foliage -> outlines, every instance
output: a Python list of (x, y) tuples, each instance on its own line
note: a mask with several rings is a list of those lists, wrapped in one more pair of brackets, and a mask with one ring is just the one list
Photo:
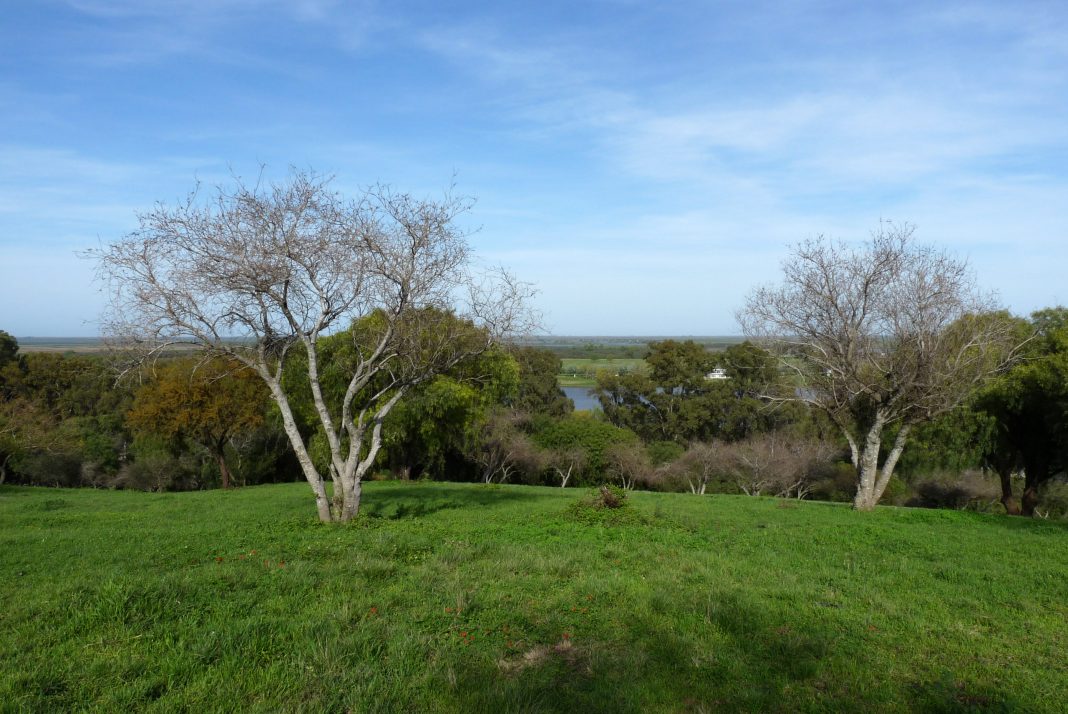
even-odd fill
[(177, 452), (184, 443), (191, 441), (205, 448), (217, 462), (223, 488), (230, 488), (231, 473), (226, 461), (225, 449), (235, 437), (248, 434), (263, 426), (269, 400), (269, 393), (259, 376), (235, 359), (186, 357), (170, 359), (156, 365), (149, 378), (139, 389), (127, 417), (127, 422), (135, 432), (154, 434), (170, 442)]
[[(749, 343), (733, 345), (720, 353), (711, 353), (693, 341), (666, 340), (652, 343), (647, 359), (648, 371), (623, 374), (600, 373), (598, 377), (597, 395), (607, 419), (618, 426), (630, 429), (646, 441), (674, 441), (681, 445), (697, 440), (723, 439), (734, 440), (776, 427), (780, 413), (763, 409), (754, 387), (778, 376), (771, 356)], [(710, 379), (708, 375), (717, 367), (727, 370), (728, 379)]]
[[(1002, 376), (977, 396), (974, 403), (977, 411), (994, 422), (993, 435), (986, 445), (985, 461), (999, 473), (1003, 487), (1002, 500), (1009, 512), (1033, 515), (1040, 502), (1042, 484), (1068, 469), (1068, 309), (1060, 307), (1035, 312), (1030, 324), (1036, 337), (1027, 345), (1026, 359)], [(1023, 470), (1025, 477), (1021, 502), (1017, 502), (1012, 490), (1011, 475), (1018, 470)]]
[(559, 387), (557, 377), (561, 370), (561, 360), (550, 351), (527, 346), (512, 348), (510, 352), (518, 366), (519, 380), (517, 394), (512, 398), (507, 400), (508, 405), (517, 411), (533, 414), (542, 414), (554, 417), (565, 417), (573, 411), (573, 404)]
[(546, 466), (546, 455), (531, 439), (526, 432), (528, 415), (502, 408), (493, 411), (483, 423), (470, 446), (470, 452), (482, 471), (482, 480), (486, 483), (501, 483), (518, 478), (522, 481), (533, 482)]
[(16, 361), (18, 356), (19, 346), (16, 338), (5, 331), (0, 330), (0, 369)]
[(513, 399), (520, 387), (521, 371), (515, 360), (503, 350), (495, 348), (410, 391), (387, 418), (380, 461), (404, 478), (423, 478), (463, 480), (471, 470), (467, 451), (495, 406)]
[(645, 523), (647, 519), (635, 510), (627, 498), (628, 489), (609, 484), (603, 484), (590, 490), (586, 496), (571, 504), (566, 512), (569, 518), (584, 525), (603, 526), (620, 526)]
[(558, 420), (543, 420), (535, 422), (535, 430), (532, 436), (535, 443), (542, 448), (552, 451), (581, 450), (585, 456), (585, 468), (576, 484), (581, 485), (599, 482), (606, 478), (607, 459), (606, 452), (614, 444), (637, 442), (636, 436), (631, 432), (590, 416), (581, 414), (574, 414), (566, 418)]

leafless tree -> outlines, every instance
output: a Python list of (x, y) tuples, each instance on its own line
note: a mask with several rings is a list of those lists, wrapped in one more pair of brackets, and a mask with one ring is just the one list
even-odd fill
[(695, 452), (691, 459), (702, 457), (701, 463), (707, 471), (730, 478), (744, 494), (756, 496), (768, 494), (784, 498), (805, 498), (811, 490), (814, 476), (831, 461), (835, 449), (822, 441), (779, 432), (756, 434), (744, 440), (727, 443), (702, 444), (695, 450), (693, 446), (687, 453)]
[(552, 452), (548, 458), (548, 462), (560, 480), (561, 488), (566, 488), (570, 478), (583, 472), (588, 462), (588, 457), (585, 450), (577, 447)]
[[(350, 201), (329, 188), (329, 180), (310, 172), (293, 172), (284, 183), (247, 185), (239, 181), (203, 195), (199, 189), (175, 207), (160, 204), (139, 215), (139, 229), (92, 254), (113, 299), (104, 330), (126, 346), (138, 345), (145, 357), (184, 343), (234, 357), (263, 378), (280, 410), (286, 432), (315, 497), (319, 519), (347, 521), (358, 514), (362, 481), (381, 447), (383, 420), (408, 390), (486, 349), (504, 335), (527, 328), (529, 287), (504, 272), (476, 275), (466, 236), (455, 221), (471, 204), (448, 193), (442, 200), (421, 199), (378, 186)], [(284, 369), (301, 352), (317, 416), (329, 445), (334, 500), (328, 498), (324, 476), (316, 468), (296, 423), (283, 377)], [(323, 395), (320, 339), (355, 325), (349, 357), (329, 369), (345, 369), (343, 396), (333, 404)]]
[(721, 445), (704, 442), (693, 442), (679, 458), (670, 464), (668, 468), (680, 477), (684, 479), (691, 493), (698, 495), (704, 495), (709, 484), (715, 475), (722, 472), (724, 467)]
[(504, 483), (517, 474), (533, 474), (545, 468), (546, 456), (519, 427), (529, 416), (509, 410), (497, 410), (490, 414), (477, 435), (473, 451), (474, 460), (482, 467), (483, 474), (482, 478), (484, 483)]
[[(955, 408), (980, 384), (1012, 361), (1019, 347), (1006, 314), (1000, 313), (993, 298), (977, 290), (967, 263), (934, 248), (913, 242), (913, 226), (882, 223), (867, 245), (856, 247), (818, 237), (795, 246), (783, 265), (783, 284), (758, 288), (751, 293), (738, 317), (747, 336), (778, 352), (783, 366), (797, 378), (791, 389), (768, 397), (806, 402), (826, 412), (848, 440), (857, 477), (856, 510), (872, 510), (888, 484), (913, 425)], [(893, 428), (894, 439), (881, 465), (879, 456), (885, 434)]]
[(649, 479), (653, 470), (649, 458), (641, 444), (636, 442), (625, 442), (612, 445), (604, 452), (609, 471), (619, 478), (622, 488), (626, 490), (631, 490), (638, 484)]

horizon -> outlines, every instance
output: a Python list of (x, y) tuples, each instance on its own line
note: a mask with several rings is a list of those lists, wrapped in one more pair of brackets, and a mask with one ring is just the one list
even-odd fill
[(1019, 315), (1068, 301), (1061, 284), (1068, 255), (1068, 9), (1064, 3), (1035, 0), (1008, 5), (991, 1), (873, 5), (822, 2), (729, 4), (687, 1), (661, 6), (617, 2), (461, 3), (446, 8), (427, 2), (226, 0), (192, 5), (148, 0), (51, 0), (8, 7), (0, 35), (0, 328), (12, 334), (89, 335), (107, 300), (83, 252), (136, 230), (138, 213), (234, 177), (280, 179), (292, 165), (335, 175), (334, 187), (345, 194), (379, 181), (419, 196), (440, 196), (450, 185), (478, 202), (459, 222), (483, 263), (504, 265), (540, 290), (535, 304), (551, 333), (564, 335), (727, 334), (738, 331), (733, 315), (753, 287), (777, 280), (789, 246), (816, 235), (861, 242), (885, 219), (915, 224), (917, 239), (969, 260), (978, 283)]

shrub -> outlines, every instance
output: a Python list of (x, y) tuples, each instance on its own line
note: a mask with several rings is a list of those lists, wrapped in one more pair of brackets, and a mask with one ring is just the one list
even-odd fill
[(939, 474), (916, 481), (911, 484), (912, 496), (906, 500), (905, 505), (924, 508), (971, 509), (982, 509), (992, 501), (996, 502), (1000, 494), (999, 487), (993, 480), (986, 477), (979, 471), (970, 470), (957, 474)]
[(856, 491), (856, 473), (854, 468), (849, 462), (837, 462), (823, 469), (820, 474), (814, 481), (808, 497), (817, 500), (839, 502), (848, 502), (852, 501)]
[(645, 523), (644, 519), (634, 509), (627, 499), (627, 491), (614, 485), (606, 485), (591, 490), (587, 496), (573, 503), (568, 509), (568, 515), (574, 520), (589, 525), (604, 525), (613, 526)]

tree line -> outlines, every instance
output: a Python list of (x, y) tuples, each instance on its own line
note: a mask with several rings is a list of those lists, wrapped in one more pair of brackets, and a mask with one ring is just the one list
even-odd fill
[[(471, 202), (450, 195), (431, 201), (373, 186), (352, 199), (336, 194), (324, 177), (300, 171), (281, 184), (225, 187), (140, 214), (140, 229), (91, 254), (114, 296), (105, 324), (124, 378), (114, 387), (111, 366), (95, 358), (20, 355), (9, 338), (4, 343), (0, 456), (3, 477), (32, 482), (167, 488), (253, 483), (300, 474), (308, 482), (320, 520), (348, 520), (358, 515), (363, 480), (386, 472), (402, 478), (447, 478), (575, 485), (613, 480), (623, 487), (672, 488), (700, 494), (723, 490), (796, 497), (847, 498), (858, 511), (901, 496), (900, 470), (915, 473), (936, 462), (997, 473), (1005, 511), (1035, 515), (1050, 485), (1065, 472), (1065, 310), (1057, 307), (1017, 319), (978, 289), (965, 262), (914, 240), (911, 226), (884, 223), (860, 246), (816, 238), (796, 245), (783, 264), (781, 282), (754, 289), (738, 316), (749, 341), (714, 353), (690, 341), (667, 340), (649, 345), (646, 372), (597, 376), (602, 414), (576, 416), (556, 386), (557, 356), (511, 345), (538, 323), (529, 301), (533, 289), (502, 269), (478, 270), (459, 220)], [(914, 495), (938, 502), (938, 487)], [(947, 501), (955, 485), (941, 484)]]

